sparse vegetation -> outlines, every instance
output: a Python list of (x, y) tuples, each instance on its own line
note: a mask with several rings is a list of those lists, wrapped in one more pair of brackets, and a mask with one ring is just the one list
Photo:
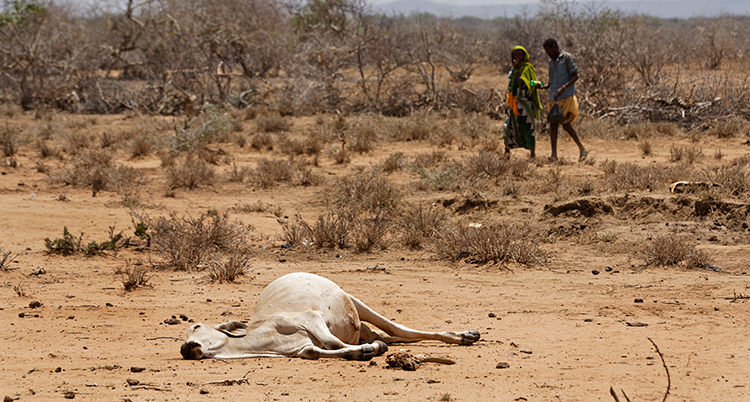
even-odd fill
[(115, 271), (115, 275), (119, 275), (125, 291), (132, 291), (139, 287), (147, 286), (150, 279), (148, 268), (139, 261), (131, 266), (130, 261), (126, 259), (126, 266), (123, 268), (119, 268)]
[(11, 269), (11, 265), (18, 256), (19, 254), (12, 255), (14, 254), (11, 251), (5, 252), (0, 246), (0, 271), (7, 271)]
[(529, 224), (517, 225), (483, 225), (478, 227), (470, 225), (464, 222), (446, 224), (435, 236), (435, 241), (432, 246), (437, 256), (452, 261), (463, 260), (468, 263), (481, 264), (504, 264), (512, 262), (527, 265), (533, 265), (543, 263), (546, 258), (546, 254), (539, 246), (535, 235)]
[(199, 270), (216, 255), (236, 251), (249, 252), (248, 243), (252, 227), (245, 225), (238, 221), (230, 221), (227, 212), (210, 216), (202, 213), (197, 219), (189, 216), (179, 217), (173, 212), (169, 217), (147, 218), (143, 219), (150, 231), (151, 247), (156, 254), (162, 257), (162, 262), (156, 265), (177, 270), (192, 271)]
[(692, 245), (678, 237), (673, 235), (657, 236), (644, 245), (643, 249), (634, 254), (644, 262), (646, 266), (670, 266), (685, 262), (686, 267), (691, 269), (702, 268), (706, 268), (714, 263), (712, 259), (706, 252), (697, 249)]

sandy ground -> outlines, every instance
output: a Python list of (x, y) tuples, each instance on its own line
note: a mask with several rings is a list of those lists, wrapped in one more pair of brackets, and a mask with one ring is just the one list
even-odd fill
[[(50, 186), (45, 175), (33, 169), (34, 151), (22, 151), (17, 168), (3, 167), (0, 179), (0, 248), (20, 254), (6, 271), (0, 271), (0, 337), (0, 395), (23, 401), (76, 400), (105, 401), (235, 400), (296, 401), (612, 401), (610, 387), (636, 401), (674, 401), (750, 401), (750, 324), (748, 265), (750, 258), (747, 207), (742, 203), (731, 213), (714, 212), (700, 218), (665, 190), (630, 195), (631, 204), (612, 201), (627, 194), (602, 194), (596, 199), (615, 205), (615, 213), (586, 216), (575, 212), (554, 216), (543, 210), (555, 201), (549, 193), (502, 199), (494, 206), (467, 216), (474, 220), (530, 220), (568, 234), (542, 246), (551, 256), (544, 265), (492, 267), (437, 261), (429, 251), (406, 251), (398, 248), (367, 254), (310, 252), (279, 249), (279, 225), (271, 213), (231, 215), (255, 226), (260, 238), (251, 271), (235, 283), (210, 283), (203, 272), (150, 271), (149, 285), (127, 293), (115, 271), (127, 262), (147, 264), (152, 255), (130, 249), (113, 256), (63, 257), (46, 254), (43, 239), (61, 237), (63, 225), (86, 239), (105, 239), (110, 226), (132, 233), (131, 217), (115, 193), (104, 192), (93, 198), (89, 190)], [(415, 328), (430, 330), (480, 330), (483, 339), (471, 347), (451, 346), (430, 342), (392, 346), (390, 350), (449, 355), (457, 364), (423, 363), (415, 372), (390, 369), (381, 355), (368, 362), (279, 358), (184, 361), (178, 350), (191, 322), (164, 323), (182, 314), (191, 321), (213, 323), (248, 318), (263, 287), (279, 276), (297, 270), (326, 276), (388, 318)], [(237, 203), (261, 201), (281, 207), (289, 215), (302, 210), (311, 220), (320, 210), (319, 189), (284, 188), (259, 191), (225, 184), (164, 198), (157, 178), (141, 196), (155, 206), (148, 214), (199, 214), (212, 207), (224, 211)], [(676, 233), (693, 233), (701, 249), (711, 252), (722, 271), (644, 267), (629, 254), (649, 234)], [(654, 156), (644, 160), (635, 141), (586, 140), (598, 160), (666, 163), (672, 143), (701, 147), (707, 153), (721, 147), (728, 159), (746, 153), (737, 137), (723, 140), (705, 139), (697, 144), (678, 139), (654, 140)], [(385, 144), (371, 155), (358, 157), (348, 166), (322, 165), (321, 170), (341, 175), (383, 159), (405, 144)], [(598, 167), (576, 163), (560, 167), (570, 178), (594, 177), (602, 172)], [(582, 241), (586, 234), (605, 231), (618, 234), (613, 244)], [(561, 154), (575, 161), (577, 153), (569, 138), (562, 139)], [(131, 162), (152, 173), (158, 171), (159, 159)], [(223, 385), (205, 383), (244, 378), (243, 384)], [(542, 137), (538, 148), (546, 156), (550, 144)], [(405, 151), (431, 147), (414, 142)], [(117, 124), (115, 117), (101, 120), (100, 125)], [(513, 158), (527, 157), (522, 151), (515, 151)], [(43, 302), (41, 307), (30, 308), (33, 301)], [(430, 200), (446, 196), (428, 193)], [(57, 200), (64, 193), (70, 202)]]

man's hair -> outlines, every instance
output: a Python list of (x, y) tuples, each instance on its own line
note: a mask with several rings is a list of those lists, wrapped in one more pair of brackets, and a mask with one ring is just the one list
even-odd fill
[(546, 48), (551, 48), (558, 47), (558, 44), (556, 40), (552, 38), (548, 38), (550, 39), (545, 40), (543, 44), (543, 47)]

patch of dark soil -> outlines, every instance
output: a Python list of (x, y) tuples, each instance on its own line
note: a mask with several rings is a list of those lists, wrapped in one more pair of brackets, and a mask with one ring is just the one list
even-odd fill
[(458, 199), (452, 198), (454, 199), (447, 199), (442, 201), (438, 200), (438, 203), (440, 203), (446, 208), (452, 208), (456, 214), (465, 214), (479, 210), (487, 209), (496, 206), (499, 202), (496, 200), (477, 200), (467, 199), (462, 202)]
[(596, 198), (581, 198), (557, 206), (551, 205), (545, 205), (544, 210), (554, 216), (557, 216), (561, 214), (572, 215), (581, 215), (587, 217), (592, 217), (601, 214), (612, 214), (614, 210), (609, 202)]
[(744, 203), (698, 199), (685, 196), (665, 197), (634, 196), (629, 194), (606, 198), (592, 197), (582, 198), (566, 202), (559, 205), (545, 205), (544, 211), (555, 217), (561, 215), (572, 217), (583, 216), (587, 218), (604, 215), (612, 215), (621, 220), (633, 220), (653, 218), (654, 214), (660, 214), (666, 217), (675, 218), (679, 217), (685, 219), (711, 217), (724, 219), (737, 225), (747, 222), (750, 211), (750, 204)]

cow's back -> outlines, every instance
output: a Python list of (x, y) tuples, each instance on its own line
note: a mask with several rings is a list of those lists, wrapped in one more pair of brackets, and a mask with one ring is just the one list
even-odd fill
[(354, 344), (358, 343), (360, 323), (356, 308), (348, 295), (336, 284), (330, 280), (314, 274), (306, 273), (291, 273), (276, 279), (265, 288), (260, 295), (256, 304), (252, 319), (252, 323), (259, 323), (277, 315), (288, 315), (308, 311), (317, 311), (323, 314), (329, 328), (334, 335), (346, 343)]

